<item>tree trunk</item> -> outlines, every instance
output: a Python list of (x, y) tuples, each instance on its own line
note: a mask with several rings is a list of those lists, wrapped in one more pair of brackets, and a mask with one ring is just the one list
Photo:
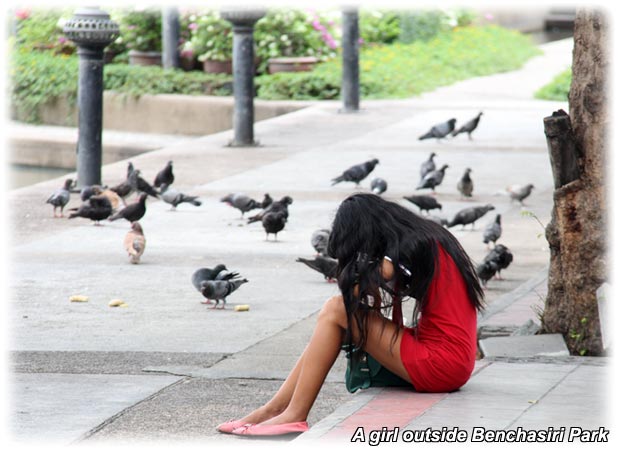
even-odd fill
[(581, 9), (576, 14), (574, 37), (575, 41), (572, 70), (573, 75), (569, 98), (569, 116), (560, 111), (545, 119), (545, 125), (556, 189), (551, 221), (546, 230), (546, 235), (551, 251), (547, 298), (543, 318), (543, 332), (562, 333), (572, 354), (601, 355), (603, 350), (596, 296), (596, 291), (606, 279), (607, 260), (606, 243), (606, 207), (605, 160), (607, 137), (606, 83), (608, 61), (607, 20), (600, 11)]

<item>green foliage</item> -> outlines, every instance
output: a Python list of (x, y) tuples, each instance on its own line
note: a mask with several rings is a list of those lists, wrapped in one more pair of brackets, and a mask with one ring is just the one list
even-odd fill
[(400, 34), (400, 15), (395, 12), (389, 11), (382, 11), (376, 10), (370, 11), (362, 10), (359, 17), (359, 21), (360, 35), (363, 43), (376, 43), (389, 44), (397, 40)]
[(233, 48), (233, 36), (231, 23), (221, 18), (217, 11), (208, 11), (198, 16), (191, 26), (191, 47), (200, 61), (208, 60), (221, 61), (231, 60)]
[(120, 31), (127, 49), (148, 52), (160, 52), (162, 47), (161, 41), (162, 37), (161, 22), (161, 11), (158, 9), (147, 9), (143, 10), (135, 10), (125, 11), (120, 17)]
[(426, 41), (435, 37), (439, 34), (457, 27), (466, 27), (472, 25), (476, 17), (472, 11), (464, 9), (456, 9), (454, 10), (426, 10), (411, 12), (404, 12), (400, 14), (400, 31), (399, 40), (403, 43), (411, 43), (419, 40)]
[[(467, 78), (518, 69), (529, 57), (539, 53), (527, 37), (517, 32), (494, 26), (458, 28), (445, 32), (426, 42), (418, 41), (411, 44), (396, 43), (391, 45), (379, 45), (362, 48), (360, 60), (361, 72), (361, 87), (364, 98), (403, 98), (413, 96)], [(258, 96), (265, 99), (282, 98), (283, 93), (291, 91), (296, 84), (294, 77), (302, 78), (303, 82), (310, 84), (312, 75), (318, 79), (317, 85), (324, 80), (330, 81), (324, 95), (320, 94), (313, 99), (333, 98), (333, 89), (340, 86), (341, 60), (334, 60), (319, 65), (310, 74), (291, 74), (285, 77), (269, 79), (267, 75), (260, 78)], [(304, 89), (303, 96), (312, 91)], [(288, 86), (271, 86), (278, 83)]]
[(25, 51), (40, 50), (52, 50), (58, 53), (65, 51), (73, 52), (74, 46), (63, 34), (62, 27), (65, 21), (72, 16), (72, 11), (61, 9), (46, 9), (22, 10), (16, 12), (15, 19), (16, 38), (15, 42), (17, 47)]
[(535, 98), (546, 100), (563, 101), (568, 101), (568, 97), (570, 89), (572, 77), (572, 72), (571, 68), (569, 68), (558, 75), (548, 84), (539, 89), (535, 94)]
[[(20, 119), (30, 123), (40, 122), (39, 109), (42, 105), (50, 103), (59, 98), (67, 98), (70, 103), (74, 103), (77, 98), (78, 72), (78, 59), (74, 56), (54, 55), (49, 52), (32, 52), (20, 51), (12, 55), (10, 66), (11, 90), (11, 104), (19, 113)], [(159, 67), (132, 66), (124, 64), (111, 64), (104, 67), (104, 83), (105, 89), (136, 96), (150, 94), (223, 95), (231, 95), (231, 76), (208, 74), (201, 72), (186, 72), (179, 70), (164, 70)]]
[(56, 56), (49, 52), (31, 52), (23, 50), (14, 54), (10, 62), (11, 100), (12, 105), (19, 110), (21, 119), (36, 124), (40, 119), (38, 110), (40, 105), (52, 102), (59, 97), (66, 97), (73, 103), (77, 97), (78, 66), (76, 57)]

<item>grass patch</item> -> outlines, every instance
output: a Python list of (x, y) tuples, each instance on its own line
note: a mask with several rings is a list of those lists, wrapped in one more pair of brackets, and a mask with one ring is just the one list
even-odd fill
[(569, 68), (558, 75), (548, 84), (539, 89), (534, 95), (536, 99), (559, 101), (568, 101), (568, 97), (570, 89), (572, 77), (572, 72), (571, 68)]
[[(528, 37), (516, 32), (495, 26), (479, 27), (469, 26), (442, 33), (429, 41), (419, 41), (409, 44), (398, 43), (363, 48), (360, 58), (362, 97), (370, 99), (411, 97), (464, 79), (518, 69), (531, 57), (541, 53)], [(305, 99), (328, 99), (339, 98), (342, 66), (339, 59), (320, 64), (311, 74), (280, 74), (263, 76), (258, 79), (258, 97), (266, 99), (300, 98)]]

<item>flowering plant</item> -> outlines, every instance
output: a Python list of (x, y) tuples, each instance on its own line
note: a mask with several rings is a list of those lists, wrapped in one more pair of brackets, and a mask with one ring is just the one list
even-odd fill
[(198, 56), (198, 60), (202, 61), (206, 60), (223, 61), (231, 60), (232, 56), (233, 42), (232, 27), (230, 23), (220, 17), (219, 13), (215, 11), (209, 11), (195, 18), (197, 19), (187, 25), (191, 35), (191, 45), (192, 49)]
[(132, 10), (124, 13), (120, 19), (120, 30), (127, 48), (133, 50), (148, 52), (160, 52), (162, 47), (161, 40), (162, 40), (161, 21), (161, 11), (157, 9), (145, 9), (143, 10)]

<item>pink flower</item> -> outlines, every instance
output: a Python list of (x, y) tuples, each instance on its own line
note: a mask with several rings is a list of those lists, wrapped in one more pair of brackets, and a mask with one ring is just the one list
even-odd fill
[(30, 15), (31, 13), (29, 9), (21, 8), (16, 10), (15, 15), (19, 20), (23, 20), (27, 19)]
[(494, 18), (493, 14), (492, 14), (488, 12), (489, 13), (486, 13), (484, 17), (485, 17), (486, 20), (490, 21), (494, 19)]
[(313, 26), (315, 30), (320, 31), (324, 30), (325, 28), (320, 22), (320, 21), (316, 19), (312, 22), (312, 26)]
[(363, 38), (359, 38), (358, 41), (359, 45), (363, 45), (365, 42)]
[(58, 39), (58, 43), (62, 45), (66, 43), (68, 39), (63, 36), (59, 36)]
[(198, 24), (196, 23), (190, 23), (188, 26), (189, 29), (193, 31), (197, 29), (198, 28)]

